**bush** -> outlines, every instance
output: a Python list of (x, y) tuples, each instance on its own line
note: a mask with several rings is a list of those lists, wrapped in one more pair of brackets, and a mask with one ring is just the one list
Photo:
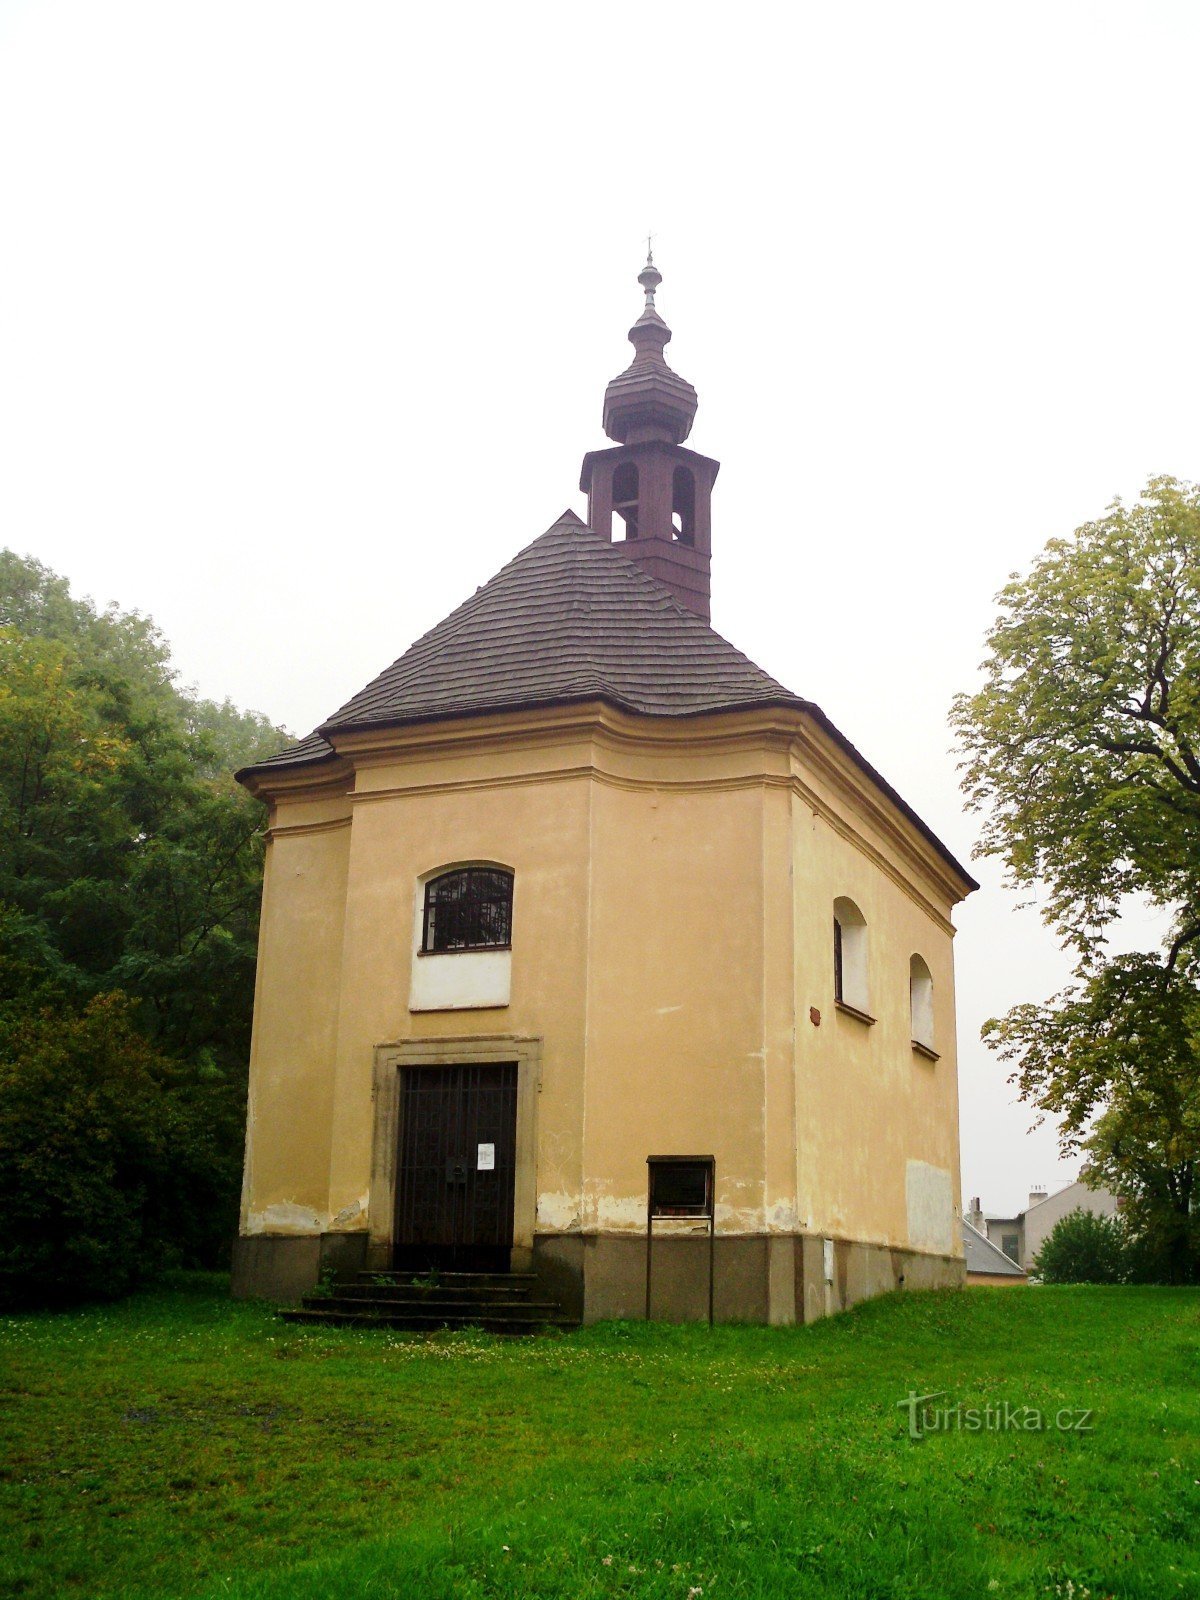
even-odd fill
[(1200, 1214), (1185, 1220), (1161, 1207), (1151, 1209), (1143, 1205), (1135, 1208), (1134, 1213), (1128, 1220), (1128, 1236), (1125, 1263), (1125, 1282), (1137, 1284), (1200, 1284)]
[(1118, 1217), (1100, 1215), (1077, 1208), (1059, 1221), (1047, 1237), (1033, 1263), (1035, 1273), (1046, 1284), (1088, 1283), (1093, 1284), (1112, 1284), (1122, 1282), (1126, 1274), (1127, 1237), (1124, 1225)]
[(95, 998), (81, 1014), (31, 1016), (18, 1023), (0, 1058), (0, 1260), (0, 1305), (53, 1305), (121, 1295), (165, 1265), (189, 1264), (204, 1252), (198, 1242), (214, 1229), (232, 1232), (237, 1163), (222, 1150), (228, 1130), (215, 1130), (203, 1098), (192, 1093), (180, 1064), (160, 1055), (133, 1025), (133, 1003), (119, 993)]

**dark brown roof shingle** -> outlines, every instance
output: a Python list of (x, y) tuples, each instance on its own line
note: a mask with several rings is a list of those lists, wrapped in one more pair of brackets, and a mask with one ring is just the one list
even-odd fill
[(305, 739), (249, 770), (260, 771), (307, 763), (333, 753), (323, 734), (371, 725), (389, 725), (528, 706), (601, 699), (632, 712), (658, 716), (682, 716), (769, 703), (802, 706), (806, 704), (749, 660), (614, 546), (569, 512)]
[(790, 692), (675, 599), (670, 591), (569, 511), (305, 739), (237, 774), (241, 778), (333, 760), (334, 752), (325, 735), (352, 729), (430, 721), (466, 715), (593, 700), (649, 716), (678, 717), (772, 705), (807, 711), (929, 841), (968, 884), (978, 886), (924, 822), (814, 704)]

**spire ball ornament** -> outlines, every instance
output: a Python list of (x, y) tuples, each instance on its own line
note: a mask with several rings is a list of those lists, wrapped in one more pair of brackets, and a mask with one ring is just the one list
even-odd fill
[(638, 276), (638, 281), (643, 287), (645, 291), (645, 311), (655, 311), (655, 291), (662, 281), (662, 276), (653, 261), (653, 256), (648, 244), (647, 262)]

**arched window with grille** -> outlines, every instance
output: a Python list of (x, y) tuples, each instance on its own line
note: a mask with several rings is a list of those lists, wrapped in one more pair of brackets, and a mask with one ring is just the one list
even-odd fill
[(486, 866), (470, 866), (446, 871), (426, 880), (421, 947), (425, 954), (475, 951), (510, 948), (512, 939), (513, 873), (501, 868)]

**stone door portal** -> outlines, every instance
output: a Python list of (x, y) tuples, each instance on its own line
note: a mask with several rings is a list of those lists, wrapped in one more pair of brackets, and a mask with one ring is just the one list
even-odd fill
[(474, 1063), (406, 1067), (402, 1069), (393, 1260), (398, 1270), (509, 1271), (513, 1232), (517, 1091), (517, 1063)]

